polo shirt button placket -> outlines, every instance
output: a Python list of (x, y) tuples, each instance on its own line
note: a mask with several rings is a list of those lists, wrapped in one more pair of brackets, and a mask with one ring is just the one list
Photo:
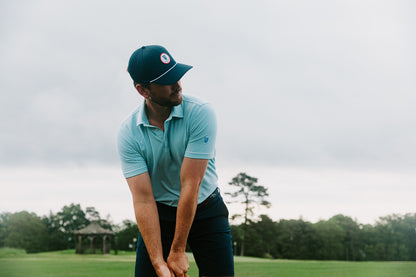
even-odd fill
[(165, 126), (164, 126), (165, 128), (163, 134), (163, 143), (165, 151), (167, 152), (169, 151), (168, 147), (167, 138), (167, 131), (169, 126), (167, 121), (166, 123), (165, 121)]

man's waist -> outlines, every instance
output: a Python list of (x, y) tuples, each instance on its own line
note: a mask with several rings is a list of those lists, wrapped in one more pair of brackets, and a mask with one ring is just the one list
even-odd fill
[[(160, 219), (162, 220), (175, 221), (176, 219), (177, 211), (177, 207), (175, 206), (171, 206), (161, 202), (156, 202), (158, 208), (159, 216)], [(215, 199), (219, 197), (220, 197), (220, 192), (218, 186), (204, 201), (197, 205), (196, 217), (197, 215), (199, 210), (205, 210), (205, 207), (208, 207), (211, 202)]]
[(206, 206), (210, 201), (211, 200), (216, 197), (220, 194), (218, 186), (214, 191), (214, 192), (209, 195), (204, 201), (197, 205), (198, 209), (200, 207)]

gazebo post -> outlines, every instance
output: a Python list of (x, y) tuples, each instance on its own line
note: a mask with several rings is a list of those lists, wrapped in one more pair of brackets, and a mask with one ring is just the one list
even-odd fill
[(93, 241), (95, 237), (93, 236), (88, 236), (88, 238), (90, 241), (90, 248), (92, 253), (90, 254), (95, 254), (95, 250), (94, 248)]
[(78, 235), (78, 242), (77, 253), (83, 253), (82, 240), (82, 235)]
[(103, 235), (103, 245), (102, 252), (103, 254), (107, 254), (106, 240), (107, 236), (105, 235)]

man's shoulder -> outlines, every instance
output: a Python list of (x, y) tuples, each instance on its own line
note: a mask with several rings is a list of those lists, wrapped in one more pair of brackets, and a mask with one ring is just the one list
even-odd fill
[(211, 109), (211, 103), (205, 100), (195, 97), (196, 96), (183, 95), (183, 107), (185, 110), (185, 112), (193, 112), (199, 110), (207, 108), (205, 107), (210, 107)]
[(200, 98), (194, 97), (196, 96), (187, 95), (183, 95), (183, 101), (185, 105), (197, 106), (201, 106), (204, 105), (209, 104), (209, 102)]
[(140, 105), (134, 109), (121, 123), (119, 132), (124, 132), (130, 130), (131, 132), (132, 128), (132, 127), (137, 126), (139, 118), (142, 112), (142, 105)]

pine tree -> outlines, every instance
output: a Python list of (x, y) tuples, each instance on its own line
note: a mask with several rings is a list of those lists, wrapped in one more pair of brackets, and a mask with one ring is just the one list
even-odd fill
[[(264, 206), (268, 208), (272, 205), (270, 202), (265, 199), (269, 196), (267, 189), (263, 186), (257, 184), (258, 179), (250, 176), (245, 173), (240, 173), (235, 177), (233, 178), (229, 185), (234, 186), (240, 189), (231, 193), (224, 193), (227, 195), (240, 200), (239, 202), (244, 205), (245, 209), (243, 214), (244, 218), (242, 237), (242, 242), (240, 255), (244, 257), (245, 232), (246, 234), (247, 225), (250, 217), (253, 216), (253, 211), (254, 207), (260, 205)], [(240, 216), (242, 215), (236, 215), (233, 217)]]

